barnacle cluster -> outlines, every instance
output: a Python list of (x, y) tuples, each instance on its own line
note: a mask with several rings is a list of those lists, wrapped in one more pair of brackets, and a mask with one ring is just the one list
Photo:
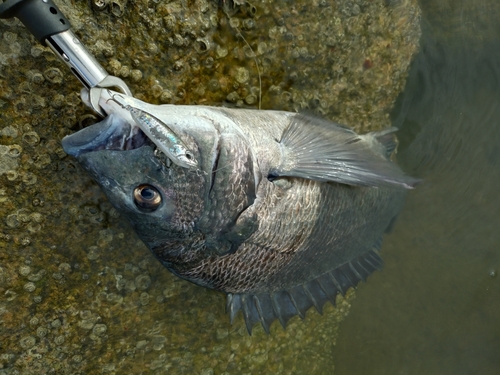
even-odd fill
[[(294, 317), (285, 332), (275, 323), (268, 338), (259, 326), (249, 338), (241, 318), (230, 326), (224, 311), (224, 295), (191, 285), (169, 274), (152, 256), (73, 158), (67, 157), (60, 145), (61, 138), (97, 120), (79, 99), (80, 84), (48, 48), (38, 44), (17, 19), (0, 20), (0, 297), (0, 372), (25, 374), (54, 373), (135, 373), (147, 366), (152, 373), (323, 373), (332, 368), (331, 357), (323, 353), (332, 351), (340, 320), (347, 314), (352, 293), (337, 299), (337, 307), (326, 306), (323, 318), (312, 310), (304, 322)], [(109, 72), (124, 79), (137, 97), (154, 103), (211, 104), (291, 110), (310, 110), (363, 131), (388, 126), (387, 114), (404, 85), (406, 73), (419, 38), (418, 9), (414, 0), (283, 1), (243, 0), (156, 1), (94, 0), (89, 2), (56, 1), (73, 25), (73, 30)]]

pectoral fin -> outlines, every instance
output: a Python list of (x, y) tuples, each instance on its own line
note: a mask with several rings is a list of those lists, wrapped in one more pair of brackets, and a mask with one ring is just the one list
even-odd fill
[(412, 188), (420, 181), (407, 175), (387, 157), (394, 149), (396, 144), (392, 133), (397, 129), (390, 129), (382, 132), (370, 133), (366, 135), (359, 135), (348, 129), (324, 120), (302, 115), (296, 115), (291, 121), (289, 125), (285, 130), (280, 141), (282, 157), (278, 166), (270, 170), (268, 177), (271, 180), (281, 177), (297, 177), (320, 181), (330, 181), (349, 185), (366, 186), (397, 186), (405, 188)]

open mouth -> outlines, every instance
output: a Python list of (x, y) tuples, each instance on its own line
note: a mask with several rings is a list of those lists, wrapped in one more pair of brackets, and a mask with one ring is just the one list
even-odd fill
[(66, 153), (75, 157), (85, 153), (103, 150), (112, 150), (123, 151), (136, 149), (141, 147), (146, 144), (153, 144), (137, 126), (132, 126), (126, 121), (120, 117), (113, 114), (111, 114), (100, 122), (79, 131), (71, 135), (65, 137), (62, 141), (62, 146)]

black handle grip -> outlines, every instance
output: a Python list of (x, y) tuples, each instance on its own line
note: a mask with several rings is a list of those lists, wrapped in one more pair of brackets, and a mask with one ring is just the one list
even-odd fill
[(55, 34), (68, 30), (71, 26), (69, 21), (57, 7), (52, 0), (8, 0), (0, 5), (0, 18), (8, 18), (17, 17), (28, 29), (36, 38), (40, 43), (45, 44), (45, 39)]

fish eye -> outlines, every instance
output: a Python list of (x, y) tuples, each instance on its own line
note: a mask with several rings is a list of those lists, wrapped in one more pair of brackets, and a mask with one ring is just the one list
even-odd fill
[(160, 206), (162, 199), (161, 195), (157, 189), (150, 185), (144, 184), (136, 187), (133, 192), (134, 198), (134, 202), (139, 209), (150, 212), (156, 210)]

